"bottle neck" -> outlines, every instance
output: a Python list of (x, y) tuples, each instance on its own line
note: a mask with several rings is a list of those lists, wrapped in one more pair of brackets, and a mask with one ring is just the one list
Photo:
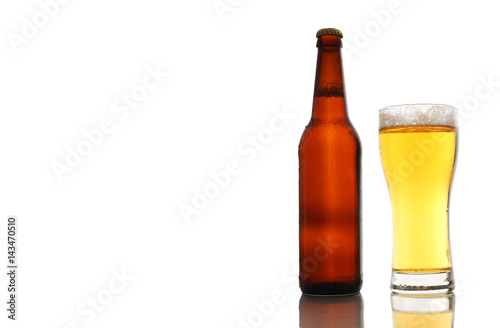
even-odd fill
[(313, 106), (312, 118), (318, 120), (333, 121), (347, 119), (347, 114), (345, 98), (345, 93), (341, 54), (342, 42), (340, 37), (332, 35), (325, 35), (318, 38), (318, 55), (315, 84)]

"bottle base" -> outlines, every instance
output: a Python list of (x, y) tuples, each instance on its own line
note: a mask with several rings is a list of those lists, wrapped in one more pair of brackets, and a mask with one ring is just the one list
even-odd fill
[(309, 296), (331, 296), (350, 295), (359, 293), (361, 288), (361, 284), (355, 284), (336, 282), (324, 282), (322, 283), (303, 285), (300, 286), (302, 293)]
[(391, 287), (392, 291), (399, 294), (410, 294), (414, 293), (423, 294), (436, 294), (445, 293), (454, 290), (454, 278), (452, 269), (447, 271), (434, 273), (405, 273), (394, 271), (392, 272)]

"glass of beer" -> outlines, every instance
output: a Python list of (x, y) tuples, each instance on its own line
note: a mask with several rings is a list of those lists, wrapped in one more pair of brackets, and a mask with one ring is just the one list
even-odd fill
[(433, 293), (454, 290), (454, 281), (450, 248), (448, 218), (448, 208), (450, 188), (453, 176), (456, 156), (458, 119), (457, 110), (450, 105), (425, 104), (391, 106), (379, 110), (379, 140), (382, 163), (389, 190), (392, 208), (393, 224), (393, 257), (391, 287), (393, 291), (400, 293), (424, 292)]

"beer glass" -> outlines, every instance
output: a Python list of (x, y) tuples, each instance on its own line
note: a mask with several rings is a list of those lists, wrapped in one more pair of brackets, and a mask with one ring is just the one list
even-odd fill
[(391, 106), (379, 110), (379, 138), (381, 158), (391, 200), (393, 221), (393, 257), (391, 287), (393, 291), (401, 293), (419, 291), (431, 293), (453, 290), (454, 284), (449, 238), (448, 215), (448, 207), (450, 188), (454, 172), (454, 166), (456, 155), (458, 119), (456, 109), (448, 105), (425, 104)]

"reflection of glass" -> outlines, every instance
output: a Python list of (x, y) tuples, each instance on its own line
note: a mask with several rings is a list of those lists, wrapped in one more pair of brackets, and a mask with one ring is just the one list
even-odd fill
[(379, 137), (381, 158), (391, 198), (393, 221), (393, 258), (392, 289), (400, 292), (407, 291), (448, 291), (454, 289), (454, 282), (449, 239), (448, 216), (449, 193), (454, 171), (457, 141), (457, 111), (453, 106), (428, 104), (389, 106), (379, 111), (380, 124)]
[(435, 328), (453, 328), (455, 295), (452, 293), (444, 295), (426, 296), (415, 296), (403, 295), (392, 293), (391, 300), (393, 315), (393, 328), (414, 328), (418, 327)]
[(300, 328), (363, 328), (363, 300), (361, 294), (354, 295), (327, 297), (314, 297), (302, 295), (299, 303), (300, 319)]

